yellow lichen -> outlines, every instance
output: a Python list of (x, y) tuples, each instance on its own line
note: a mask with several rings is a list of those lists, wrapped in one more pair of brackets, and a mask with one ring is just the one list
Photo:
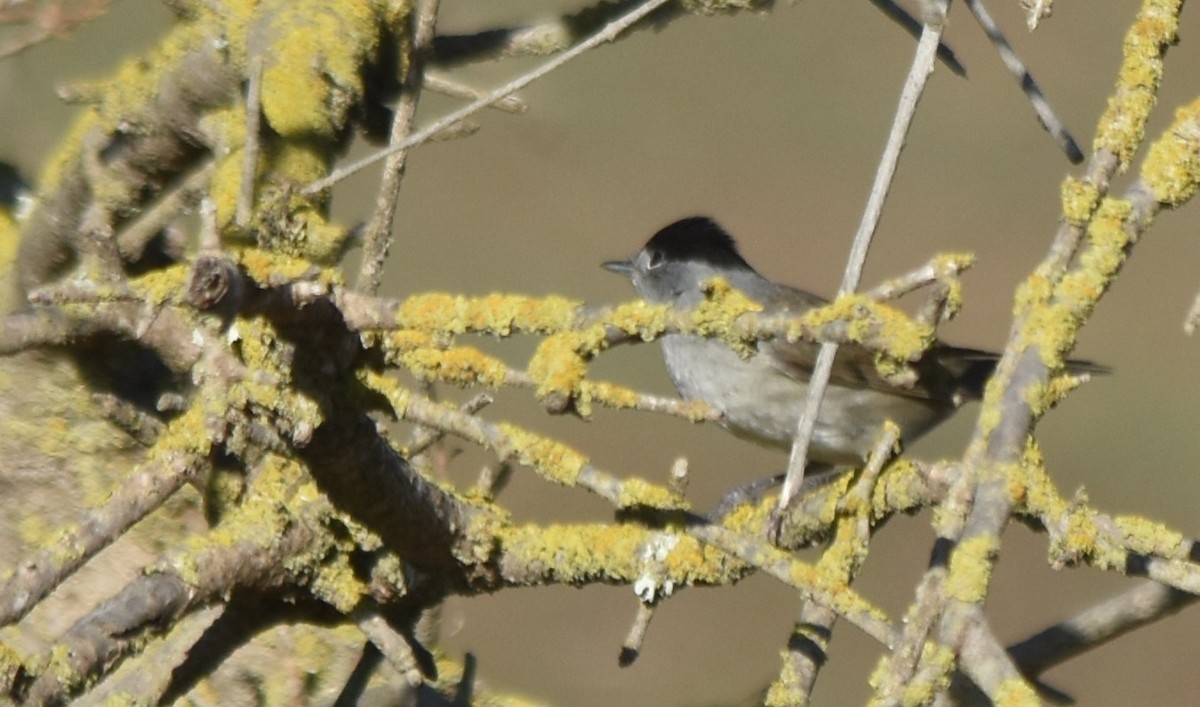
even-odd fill
[(276, 286), (304, 280), (330, 285), (341, 284), (342, 278), (335, 270), (318, 267), (308, 260), (257, 248), (243, 248), (234, 252), (249, 278), (261, 286)]
[(729, 328), (733, 321), (743, 314), (750, 312), (762, 312), (762, 305), (746, 296), (742, 291), (732, 287), (724, 278), (718, 277), (705, 282), (702, 286), (705, 296), (702, 302), (692, 309), (689, 317), (692, 330), (698, 335), (720, 338), (745, 357), (754, 352), (754, 347), (729, 334)]
[(379, 22), (373, 3), (366, 0), (344, 0), (335, 4), (314, 0), (269, 0), (262, 3), (256, 18), (264, 24), (260, 32), (271, 40), (269, 46), (263, 47), (262, 108), (267, 121), (276, 132), (285, 137), (313, 136), (332, 139), (345, 125), (348, 112), (363, 94), (361, 66), (376, 51), (379, 41)]
[(1062, 537), (1061, 546), (1051, 548), (1052, 552), (1072, 558), (1088, 558), (1093, 557), (1098, 553), (1100, 533), (1095, 521), (1095, 511), (1082, 505), (1077, 505), (1069, 509), (1066, 518), (1066, 529)]
[(1123, 63), (1119, 70), (1116, 89), (1108, 101), (1108, 105), (1097, 126), (1094, 147), (1096, 151), (1107, 151), (1117, 156), (1121, 171), (1128, 167), (1143, 137), (1146, 120), (1155, 103), (1163, 66), (1163, 55), (1167, 47), (1177, 40), (1178, 18), (1183, 0), (1144, 0), (1141, 10), (1125, 36)]
[(508, 368), (503, 362), (471, 347), (456, 347), (445, 349), (430, 347), (419, 347), (406, 351), (396, 351), (394, 357), (416, 376), (426, 380), (437, 380), (461, 386), (480, 385), (496, 388), (503, 384)]
[(981, 603), (986, 596), (991, 573), (1000, 546), (994, 537), (982, 535), (965, 539), (958, 544), (951, 555), (945, 586), (947, 595), (953, 599), (968, 603)]
[(617, 306), (605, 319), (606, 323), (627, 334), (638, 337), (645, 341), (655, 338), (662, 334), (665, 329), (670, 311), (670, 307), (662, 304), (654, 305), (641, 301), (637, 301)]
[(547, 479), (568, 486), (573, 486), (586, 462), (586, 458), (565, 444), (537, 435), (510, 424), (500, 424), (499, 428), (511, 445), (512, 452), (521, 464), (531, 468)]
[(156, 304), (179, 303), (183, 299), (191, 273), (191, 265), (181, 264), (153, 270), (129, 281), (128, 285), (144, 302)]
[(1013, 677), (1002, 680), (996, 685), (992, 694), (993, 704), (997, 707), (1021, 707), (1029, 705), (1038, 705), (1042, 703), (1036, 691), (1024, 680), (1018, 677)]
[(847, 322), (847, 338), (856, 342), (878, 341), (885, 347), (887, 356), (893, 359), (904, 361), (915, 360), (930, 344), (933, 334), (932, 327), (919, 324), (897, 309), (870, 299), (862, 295), (853, 294), (840, 296), (832, 304), (807, 312), (802, 320), (803, 324), (815, 330), (836, 322)]
[(1135, 516), (1117, 516), (1113, 521), (1122, 534), (1127, 547), (1132, 551), (1143, 555), (1170, 557), (1186, 556), (1189, 543), (1183, 535), (1159, 523)]
[(686, 501), (667, 488), (650, 483), (642, 479), (634, 477), (621, 481), (620, 492), (617, 502), (618, 508), (644, 507), (655, 508), (665, 510), (687, 510), (689, 506)]
[(515, 526), (499, 536), (500, 544), (509, 553), (520, 557), (524, 564), (553, 570), (553, 578), (566, 583), (581, 582), (594, 577), (631, 581), (641, 573), (641, 548), (648, 538), (648, 531), (634, 526), (573, 525)]
[(535, 298), (517, 295), (492, 294), (482, 298), (471, 298), (443, 293), (426, 293), (408, 297), (398, 308), (394, 323), (398, 327), (446, 335), (468, 333), (492, 334), (504, 337), (514, 332), (531, 333), (548, 333), (564, 330), (575, 317), (579, 302), (559, 297)]
[(1098, 204), (1100, 196), (1099, 191), (1094, 184), (1074, 177), (1067, 177), (1063, 182), (1060, 189), (1063, 219), (1069, 223), (1078, 226), (1086, 225)]
[(19, 654), (7, 645), (0, 643), (0, 690), (9, 695), (15, 682), (24, 670), (23, 662)]
[(407, 412), (411, 395), (410, 391), (393, 378), (388, 377), (377, 372), (361, 367), (357, 372), (357, 378), (367, 389), (372, 390), (384, 396), (398, 418), (403, 419)]
[(346, 553), (342, 552), (335, 555), (333, 561), (322, 563), (316, 567), (309, 586), (315, 596), (330, 605), (343, 614), (349, 614), (369, 592), (364, 582), (357, 577)]
[[(539, 399), (546, 399), (552, 395), (559, 395), (566, 399), (576, 398), (575, 394), (587, 372), (587, 361), (580, 351), (579, 337), (571, 332), (547, 336), (537, 348), (528, 365), (527, 372), (536, 384), (536, 394)], [(591, 413), (586, 401), (577, 400), (576, 410), (583, 416)]]
[(1175, 120), (1165, 134), (1150, 147), (1142, 168), (1141, 176), (1156, 200), (1171, 207), (1177, 207), (1191, 198), (1200, 186), (1200, 99), (1177, 110)]

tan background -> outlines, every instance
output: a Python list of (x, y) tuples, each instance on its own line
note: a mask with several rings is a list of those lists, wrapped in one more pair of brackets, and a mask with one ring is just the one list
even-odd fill
[[(533, 109), (525, 116), (485, 114), (482, 133), (469, 140), (425, 146), (413, 156), (401, 203), (399, 234), (385, 292), (397, 296), (419, 291), (557, 293), (597, 303), (630, 298), (629, 285), (596, 267), (600, 261), (631, 254), (655, 229), (682, 215), (711, 213), (739, 237), (748, 260), (772, 277), (828, 295), (835, 288), (915, 42), (865, 2), (807, 1), (760, 16), (690, 18), (594, 52), (523, 92)], [(954, 6), (947, 38), (971, 73), (968, 81), (939, 70), (923, 103), (865, 275), (868, 285), (917, 265), (939, 250), (973, 251), (980, 262), (966, 278), (966, 309), (944, 334), (954, 343), (995, 348), (1007, 334), (1013, 287), (1043, 253), (1056, 223), (1058, 186), (1065, 175), (1079, 172), (1058, 153), (963, 6)], [(451, 650), (475, 652), (482, 675), (495, 684), (564, 705), (720, 703), (747, 697), (771, 678), (799, 602), (772, 581), (755, 577), (732, 589), (685, 591), (660, 608), (638, 664), (620, 671), (615, 658), (636, 605), (628, 588), (524, 590), (453, 604), (445, 619)], [(1072, 396), (1039, 430), (1052, 472), (1066, 494), (1085, 486), (1091, 501), (1106, 512), (1150, 515), (1197, 537), (1199, 373), (1195, 365), (1200, 342), (1184, 337), (1179, 326), (1200, 281), (1196, 205), (1161, 217), (1082, 336), (1079, 355), (1107, 363), (1118, 371)], [(568, 439), (604, 469), (662, 480), (676, 455), (691, 459), (693, 498), (705, 506), (730, 485), (782, 469), (784, 456), (748, 446), (717, 429), (641, 414), (600, 413), (589, 423), (543, 416), (526, 393), (505, 394), (489, 412)], [(103, 75), (122, 54), (151, 46), (167, 14), (160, 4), (128, 0), (68, 41), (42, 46), (0, 64), (0, 156), (33, 174), (73, 113), (53, 97), (56, 83)], [(1086, 151), (1120, 58), (1120, 38), (1140, 3), (1059, 1), (1055, 16), (1030, 37), (1014, 2), (995, 2), (991, 8)], [(1053, 671), (1047, 678), (1086, 705), (1193, 704), (1200, 698), (1194, 659), (1200, 615), (1193, 609)], [(988, 608), (1003, 638), (1014, 640), (1128, 586), (1131, 581), (1085, 568), (1055, 573), (1046, 566), (1044, 538), (1018, 526), (1009, 530)], [(906, 607), (931, 545), (929, 518), (894, 519), (876, 541), (858, 588), (891, 612)], [(879, 648), (852, 628), (840, 625), (816, 696), (818, 704), (859, 704)], [(610, 518), (606, 505), (519, 473), (504, 498), (520, 520), (573, 520)], [(1176, 106), (1200, 94), (1200, 47), (1192, 40), (1200, 26), (1186, 11), (1182, 44), (1168, 56), (1166, 82), (1151, 134), (1158, 135)], [(582, 6), (583, 2), (444, 2), (442, 30), (459, 32)], [(595, 375), (663, 393), (671, 391), (654, 347), (616, 351), (596, 363)], [(957, 455), (969, 434), (974, 408), (911, 450), (924, 457)], [(335, 213), (347, 223), (366, 218), (376, 174), (354, 178), (338, 196)], [(536, 61), (520, 61), (456, 71), (453, 75), (482, 88), (495, 86)], [(485, 457), (470, 452), (455, 460), (456, 473), (468, 480)], [(496, 348), (517, 363), (529, 354), (531, 342), (505, 342)], [(434, 97), (421, 104), (426, 121), (456, 104)]]

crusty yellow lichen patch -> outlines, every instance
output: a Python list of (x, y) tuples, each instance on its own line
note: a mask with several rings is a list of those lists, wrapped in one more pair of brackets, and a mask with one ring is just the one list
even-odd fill
[(576, 394), (587, 372), (587, 359), (582, 351), (587, 350), (587, 345), (581, 342), (577, 334), (569, 332), (547, 336), (537, 348), (528, 365), (527, 372), (536, 385), (535, 391), (538, 398), (544, 400), (553, 395), (562, 396), (563, 400), (574, 399), (576, 412), (584, 416), (591, 415), (589, 401), (579, 399)]
[[(630, 388), (607, 382), (596, 382), (584, 380), (579, 383), (577, 392), (578, 400), (588, 407), (594, 402), (615, 409), (630, 409), (637, 408), (641, 401), (641, 395)], [(700, 400), (681, 401), (677, 403), (676, 411), (679, 416), (692, 422), (700, 422), (713, 419), (716, 414), (712, 407)]]
[(468, 300), (469, 305), (464, 313), (469, 331), (489, 333), (499, 336), (507, 336), (514, 331), (526, 333), (552, 333), (566, 328), (575, 316), (580, 302), (557, 296), (537, 297), (494, 293), (475, 300)]
[[(889, 357), (903, 361), (915, 360), (930, 344), (934, 333), (932, 327), (918, 323), (896, 308), (880, 303), (858, 294), (840, 295), (834, 302), (806, 313), (802, 320), (803, 324), (815, 329), (837, 322), (848, 322), (847, 334), (849, 339), (856, 342), (865, 342), (872, 338), (883, 343)], [(789, 333), (789, 339), (798, 338)]]
[(356, 373), (357, 378), (367, 389), (372, 390), (384, 396), (398, 418), (404, 419), (408, 409), (411, 396), (411, 392), (392, 377), (386, 376), (366, 368), (359, 368)]
[(954, 318), (963, 308), (963, 285), (961, 280), (957, 275), (973, 266), (976, 259), (975, 255), (971, 253), (938, 253), (935, 257), (934, 264), (938, 272), (948, 274), (940, 277), (938, 282), (944, 286), (942, 320), (948, 320)]
[(23, 672), (23, 663), (19, 654), (6, 644), (0, 643), (0, 690), (7, 694), (11, 694), (12, 688), (19, 675)]
[(1073, 344), (1075, 335), (1082, 322), (1082, 315), (1064, 303), (1052, 304), (1048, 303), (1037, 307), (1028, 312), (1022, 332), (1025, 346), (1035, 346), (1043, 364), (1052, 370), (1062, 365), (1064, 352)]
[(1134, 516), (1118, 516), (1113, 520), (1123, 537), (1125, 546), (1132, 551), (1140, 554), (1167, 557), (1178, 557), (1182, 554), (1186, 556), (1188, 541), (1183, 535), (1162, 524)]
[(740, 504), (727, 513), (721, 520), (722, 526), (731, 531), (740, 535), (750, 536), (761, 532), (776, 505), (775, 498), (765, 498), (756, 503)]
[(492, 294), (478, 299), (444, 293), (427, 293), (410, 296), (398, 308), (394, 324), (401, 328), (418, 330), (447, 336), (465, 333), (492, 334), (498, 336), (507, 336), (514, 332), (529, 333), (549, 333), (565, 330), (575, 318), (580, 302), (556, 296), (537, 298), (518, 295)]
[(180, 303), (186, 293), (188, 283), (191, 273), (191, 266), (186, 264), (178, 264), (151, 271), (128, 281), (128, 287), (147, 303), (159, 304)]
[(1029, 513), (1044, 518), (1059, 518), (1065, 516), (1070, 510), (1068, 501), (1062, 496), (1052, 481), (1044, 465), (1040, 450), (1034, 441), (1030, 440), (1026, 447), (1025, 458), (1022, 463), (1024, 473), (1020, 476), (1024, 491), (1019, 500)]
[(968, 603), (981, 603), (986, 598), (988, 585), (996, 556), (999, 550), (999, 544), (996, 538), (983, 535), (965, 539), (957, 544), (951, 555), (950, 562), (945, 584), (947, 596), (955, 600)]
[(346, 552), (336, 552), (328, 561), (318, 563), (309, 570), (311, 577), (309, 585), (314, 596), (329, 604), (343, 614), (350, 614), (368, 592), (366, 584), (358, 577), (350, 563), (349, 556)]
[(342, 283), (343, 279), (341, 275), (336, 269), (319, 267), (309, 260), (258, 248), (242, 248), (234, 251), (236, 257), (250, 279), (261, 287), (277, 286), (300, 281), (311, 281), (331, 287)]
[(671, 309), (668, 305), (663, 304), (653, 305), (640, 300), (619, 305), (605, 319), (605, 323), (627, 334), (639, 337), (644, 341), (648, 341), (658, 337), (663, 333), (666, 327)]
[[(788, 584), (800, 588), (802, 593), (842, 615), (865, 616), (876, 622), (888, 622), (887, 614), (851, 589), (837, 573), (792, 559), (788, 572)], [(760, 562), (752, 560), (751, 565), (760, 565)]]
[(361, 99), (363, 93), (361, 65), (378, 50), (380, 24), (372, 1), (366, 0), (342, 0), (332, 3), (321, 0), (263, 0), (254, 21), (263, 25), (259, 31), (271, 42), (263, 47), (262, 104), (263, 114), (274, 131), (285, 137), (316, 136), (331, 138), (346, 125), (349, 110)]
[[(282, 457), (272, 455), (263, 459), (255, 469), (245, 500), (207, 533), (190, 537), (185, 541), (183, 549), (167, 561), (182, 580), (194, 586), (200, 586), (205, 575), (207, 553), (235, 547), (268, 549), (276, 545), (307, 505), (320, 498), (319, 493), (307, 478), (306, 471), (297, 463)], [(295, 567), (305, 564), (298, 558), (289, 558)]]
[(1087, 378), (1068, 374), (1054, 375), (1044, 385), (1039, 383), (1032, 384), (1024, 392), (1024, 399), (1035, 417), (1040, 417), (1066, 398), (1069, 394), (1082, 385)]
[(1142, 179), (1150, 189), (1155, 199), (1168, 206), (1177, 207), (1193, 197), (1200, 186), (1200, 99), (1177, 110), (1174, 121), (1163, 136), (1150, 147), (1141, 171)]
[(620, 485), (620, 491), (617, 501), (618, 508), (644, 507), (665, 510), (687, 510), (690, 506), (685, 500), (668, 488), (651, 483), (636, 477), (632, 477), (622, 481)]
[[(634, 390), (615, 384), (604, 382), (594, 382), (583, 380), (578, 383), (577, 390), (577, 398), (585, 408), (590, 408), (592, 403), (598, 403), (610, 408), (623, 409), (630, 409), (636, 407), (640, 398), (639, 394)], [(703, 419), (705, 407), (702, 402), (688, 418), (694, 420)]]
[(1057, 542), (1053, 543), (1049, 549), (1052, 558), (1058, 557), (1067, 558), (1071, 561), (1085, 560), (1094, 558), (1101, 554), (1101, 534), (1096, 522), (1096, 512), (1084, 504), (1068, 506), (1065, 510), (1065, 528)]
[(1060, 187), (1063, 219), (1069, 223), (1078, 226), (1083, 226), (1089, 221), (1099, 202), (1100, 194), (1095, 185), (1075, 177), (1066, 177)]
[[(798, 664), (791, 649), (782, 649), (779, 653), (781, 667), (775, 679), (769, 687), (763, 701), (764, 707), (791, 707), (797, 704), (797, 695), (801, 694), (796, 687), (801, 684), (802, 677), (798, 670)], [(822, 634), (818, 633), (812, 625), (797, 624), (794, 628), (794, 633), (802, 637), (803, 641), (809, 641), (817, 645), (827, 644), (828, 638)]]
[(994, 689), (993, 696), (993, 704), (997, 707), (1024, 707), (1030, 705), (1038, 705), (1042, 702), (1035, 690), (1024, 680), (1018, 677), (1003, 679)]
[(1024, 319), (1022, 334), (1024, 346), (1036, 346), (1043, 363), (1053, 370), (1061, 366), (1063, 354), (1073, 345), (1077, 331), (1124, 263), (1129, 237), (1125, 227), (1132, 214), (1131, 204), (1125, 200), (1104, 198), (1087, 226), (1088, 246), (1080, 254), (1078, 267), (1064, 276), (1057, 284), (1039, 273), (1028, 278), (1018, 290), (1015, 306), (1017, 317)]
[[(921, 506), (925, 502), (918, 490), (924, 486), (920, 471), (910, 460), (898, 459), (888, 464), (881, 473), (872, 490), (871, 501), (871, 518), (877, 520), (890, 513), (907, 511)], [(850, 479), (848, 474), (846, 479), (840, 482), (848, 488)]]
[[(632, 525), (578, 525), (519, 526), (501, 533), (499, 537), (501, 547), (521, 564), (545, 570), (548, 580), (569, 583), (580, 583), (598, 578), (618, 582), (633, 582), (647, 572), (649, 560), (656, 565), (654, 571), (677, 586), (684, 586), (695, 583), (718, 584), (732, 579), (725, 555), (687, 536), (667, 534)], [(647, 551), (651, 544), (668, 538), (666, 555), (657, 560)]]
[(205, 400), (199, 404), (193, 404), (181, 415), (171, 420), (157, 438), (148, 456), (148, 463), (160, 460), (168, 464), (171, 460), (160, 455), (189, 454), (204, 458), (210, 453), (212, 444), (207, 424), (211, 410), (206, 409)]
[[(501, 386), (505, 380), (508, 369), (503, 362), (472, 347), (456, 347), (446, 348), (430, 346), (396, 347), (385, 344), (384, 352), (389, 362), (398, 363), (423, 380), (436, 380), (460, 386), (480, 385), (495, 388)], [(390, 344), (392, 340), (390, 336), (386, 341)]]
[(1123, 47), (1124, 58), (1118, 74), (1117, 85), (1097, 126), (1094, 147), (1095, 151), (1108, 151), (1118, 157), (1120, 170), (1127, 169), (1144, 135), (1145, 124), (1154, 105), (1163, 70), (1163, 56), (1167, 47), (1177, 39), (1179, 13), (1183, 0), (1144, 0), (1139, 15), (1126, 34)]
[(741, 314), (762, 312), (762, 305), (731, 286), (724, 278), (718, 277), (704, 282), (702, 286), (705, 296), (702, 302), (692, 309), (689, 316), (692, 331), (698, 335), (723, 339), (729, 345), (742, 355), (747, 356), (754, 352), (754, 345), (730, 334), (730, 326)]
[(501, 423), (499, 427), (511, 446), (512, 453), (520, 464), (531, 468), (548, 480), (568, 486), (574, 486), (578, 476), (587, 461), (585, 457), (566, 445), (530, 432), (511, 424)]
[(816, 568), (831, 582), (848, 583), (858, 571), (868, 554), (868, 546), (858, 534), (856, 518), (843, 518), (837, 524), (833, 541), (820, 557)]

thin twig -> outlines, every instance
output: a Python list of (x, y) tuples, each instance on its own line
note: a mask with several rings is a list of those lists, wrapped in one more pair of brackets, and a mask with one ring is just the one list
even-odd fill
[[(425, 452), (436, 443), (443, 439), (446, 433), (444, 430), (419, 425), (414, 431), (409, 441), (406, 445), (406, 454), (410, 459)], [(474, 415), (494, 401), (494, 397), (488, 393), (479, 393), (461, 405), (460, 408), (465, 414)], [(435, 399), (430, 395), (426, 395), (431, 400)]]
[(1022, 0), (1021, 4), (1027, 11), (1027, 28), (1031, 33), (1039, 27), (1040, 20), (1052, 16), (1052, 10), (1053, 0)]
[(669, 0), (648, 0), (641, 5), (608, 25), (591, 37), (533, 70), (465, 106), (446, 115), (397, 144), (391, 145), (367, 157), (335, 170), (328, 176), (311, 184), (302, 191), (306, 195), (311, 195), (328, 188), (339, 181), (390, 155), (424, 143), (441, 130), (470, 116), (525, 87), (587, 51), (601, 44), (615, 40), (620, 34), (659, 7), (666, 4)]
[(0, 589), (0, 626), (12, 624), (32, 610), (41, 600), (89, 559), (123, 535), (125, 531), (158, 507), (192, 478), (204, 461), (198, 456), (164, 453), (134, 473), (98, 507), (88, 512), (74, 530), (61, 533), (52, 544), (20, 562), (17, 568)]
[(1134, 588), (1091, 607), (1071, 618), (1058, 623), (1010, 646), (1007, 651), (1025, 675), (1037, 676), (1054, 666), (1115, 639), (1131, 631), (1175, 613), (1197, 601), (1200, 597), (1147, 580)]
[(1016, 80), (1032, 105), (1041, 124), (1068, 158), (1073, 165), (1083, 161), (1084, 155), (1037, 85), (1030, 73), (1006, 39), (984, 5), (983, 0), (965, 0), (966, 4), (993, 45), (1004, 63)]
[(892, 278), (863, 293), (865, 297), (881, 302), (897, 299), (923, 287), (956, 277), (973, 264), (971, 258), (950, 258), (939, 256), (920, 267), (902, 275)]
[(620, 667), (627, 667), (635, 662), (640, 653), (648, 627), (655, 613), (655, 603), (639, 602), (636, 614), (618, 657), (618, 663)]
[[(451, 80), (438, 74), (426, 70), (424, 77), (424, 89), (443, 95), (461, 99), (476, 100), (485, 95), (482, 91), (477, 90), (465, 85)], [(508, 96), (493, 103), (488, 107), (505, 112), (515, 114), (522, 114), (528, 111), (528, 104), (516, 96)]]
[(366, 690), (367, 686), (383, 659), (382, 654), (372, 641), (368, 640), (364, 644), (358, 661), (344, 683), (340, 692), (331, 707), (354, 707), (362, 702), (362, 697)]
[[(855, 484), (839, 503), (843, 510), (852, 514), (839, 520), (836, 540), (825, 552), (819, 566), (828, 565), (825, 570), (847, 585), (852, 583), (866, 558), (872, 531), (871, 518), (871, 497), (884, 466), (895, 454), (900, 438), (899, 428), (890, 423), (885, 426)], [(805, 704), (810, 701), (817, 677), (827, 658), (827, 653), (837, 615), (827, 607), (808, 600), (802, 608), (797, 624), (789, 640), (783, 666), (772, 690), (774, 696), (786, 691), (788, 704)]]
[(357, 626), (408, 685), (415, 686), (422, 684), (424, 680), (416, 657), (406, 638), (389, 624), (373, 603), (369, 603), (366, 608), (353, 612), (352, 616)]
[(116, 395), (109, 393), (98, 393), (93, 395), (93, 400), (102, 415), (129, 435), (140, 444), (147, 447), (152, 446), (166, 426), (163, 422), (147, 413), (132, 403)]
[[(922, 31), (922, 24), (918, 19), (891, 0), (870, 0), (886, 17), (900, 26), (914, 38), (919, 38)], [(959, 62), (952, 49), (943, 43), (938, 45), (938, 57), (949, 70), (957, 75), (965, 77), (967, 73), (966, 68)]]
[[(851, 293), (857, 288), (870, 244), (881, 214), (904, 142), (928, 77), (933, 71), (943, 26), (939, 22), (925, 26), (901, 97), (895, 120), (877, 172), (874, 185), (854, 240), (839, 292), (843, 294)], [(776, 512), (779, 517), (786, 513), (802, 485), (808, 450), (837, 349), (837, 344), (825, 343), (821, 346), (810, 380), (805, 407), (800, 417), (789, 460), (787, 475), (780, 496)], [(772, 535), (779, 524), (773, 522)]]
[(1200, 322), (1200, 292), (1198, 292), (1193, 301), (1188, 313), (1185, 318), (1183, 327), (1186, 334), (1190, 336), (1194, 334)]
[(181, 215), (186, 209), (194, 206), (207, 186), (215, 170), (215, 160), (209, 159), (204, 162), (181, 182), (162, 195), (156, 202), (131, 221), (123, 226), (116, 236), (118, 250), (123, 258), (128, 261), (136, 261), (140, 259), (145, 248), (166, 226)]
[[(392, 231), (398, 199), (407, 161), (407, 149), (393, 151), (387, 158), (371, 218), (365, 230), (362, 260), (356, 285), (358, 290), (373, 294), (381, 287), (383, 266), (392, 242)], [(434, 36), (439, 0), (423, 0), (417, 7), (414, 19), (412, 47), (408, 57), (408, 65), (401, 96), (394, 112), (389, 141), (393, 145), (404, 142), (410, 135), (424, 80), (425, 57)]]
[(183, 617), (170, 628), (170, 633), (161, 640), (152, 642), (143, 655), (130, 665), (124, 666), (109, 679), (73, 702), (78, 707), (90, 707), (125, 702), (136, 696), (143, 704), (156, 703), (163, 699), (170, 687), (174, 669), (185, 662), (190, 652), (203, 637), (206, 631), (220, 618), (227, 608), (225, 604), (217, 604)]
[(235, 210), (235, 223), (240, 228), (246, 228), (251, 218), (254, 201), (260, 146), (261, 102), (261, 87), (263, 68), (263, 60), (261, 55), (256, 55), (250, 59), (248, 67), (248, 81), (245, 111), (245, 131), (241, 170), (241, 182)]
[(806, 598), (828, 608), (878, 642), (890, 648), (894, 646), (900, 634), (888, 621), (885, 613), (872, 605), (850, 587), (843, 585), (831, 585), (825, 577), (811, 565), (795, 559), (790, 555), (759, 540), (746, 537), (716, 525), (707, 524), (688, 527), (687, 533), (700, 541), (718, 548), (750, 564), (759, 570), (799, 590)]

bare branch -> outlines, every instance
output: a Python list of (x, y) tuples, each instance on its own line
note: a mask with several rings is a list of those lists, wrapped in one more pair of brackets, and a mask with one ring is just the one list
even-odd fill
[(1005, 38), (997, 25), (988, 12), (982, 0), (966, 0), (966, 4), (993, 45), (1007, 68), (1016, 80), (1033, 107), (1040, 123), (1072, 163), (1077, 164), (1083, 161), (1084, 155), (1037, 85), (1032, 76)]
[[(407, 161), (407, 149), (399, 149), (388, 155), (378, 189), (374, 210), (365, 230), (362, 261), (357, 279), (357, 289), (372, 295), (377, 292), (382, 282), (383, 265), (391, 245), (394, 216)], [(409, 137), (424, 82), (426, 56), (432, 43), (440, 0), (422, 0), (416, 7), (412, 33), (411, 48), (406, 61), (407, 69), (401, 88), (402, 94), (395, 109), (389, 139), (390, 146), (402, 143)]]
[[(932, 23), (927, 21), (903, 90), (892, 127), (859, 228), (855, 236), (839, 290), (840, 295), (850, 294), (857, 289), (870, 245), (909, 129), (925, 85), (934, 68), (947, 2), (941, 4), (941, 18)], [(800, 416), (788, 463), (787, 474), (778, 502), (777, 515), (782, 516), (787, 513), (803, 481), (809, 446), (832, 369), (837, 347), (835, 343), (822, 343), (809, 382), (805, 407)], [(777, 534), (777, 523), (771, 534)]]
[(177, 452), (164, 454), (156, 461), (148, 463), (134, 473), (99, 507), (88, 512), (75, 531), (66, 531), (55, 539), (53, 546), (42, 549), (32, 557), (19, 563), (13, 574), (0, 589), (0, 625), (8, 625), (20, 619), (67, 577), (98, 552), (116, 540), (130, 527), (154, 510), (195, 475), (203, 460), (197, 456)]

